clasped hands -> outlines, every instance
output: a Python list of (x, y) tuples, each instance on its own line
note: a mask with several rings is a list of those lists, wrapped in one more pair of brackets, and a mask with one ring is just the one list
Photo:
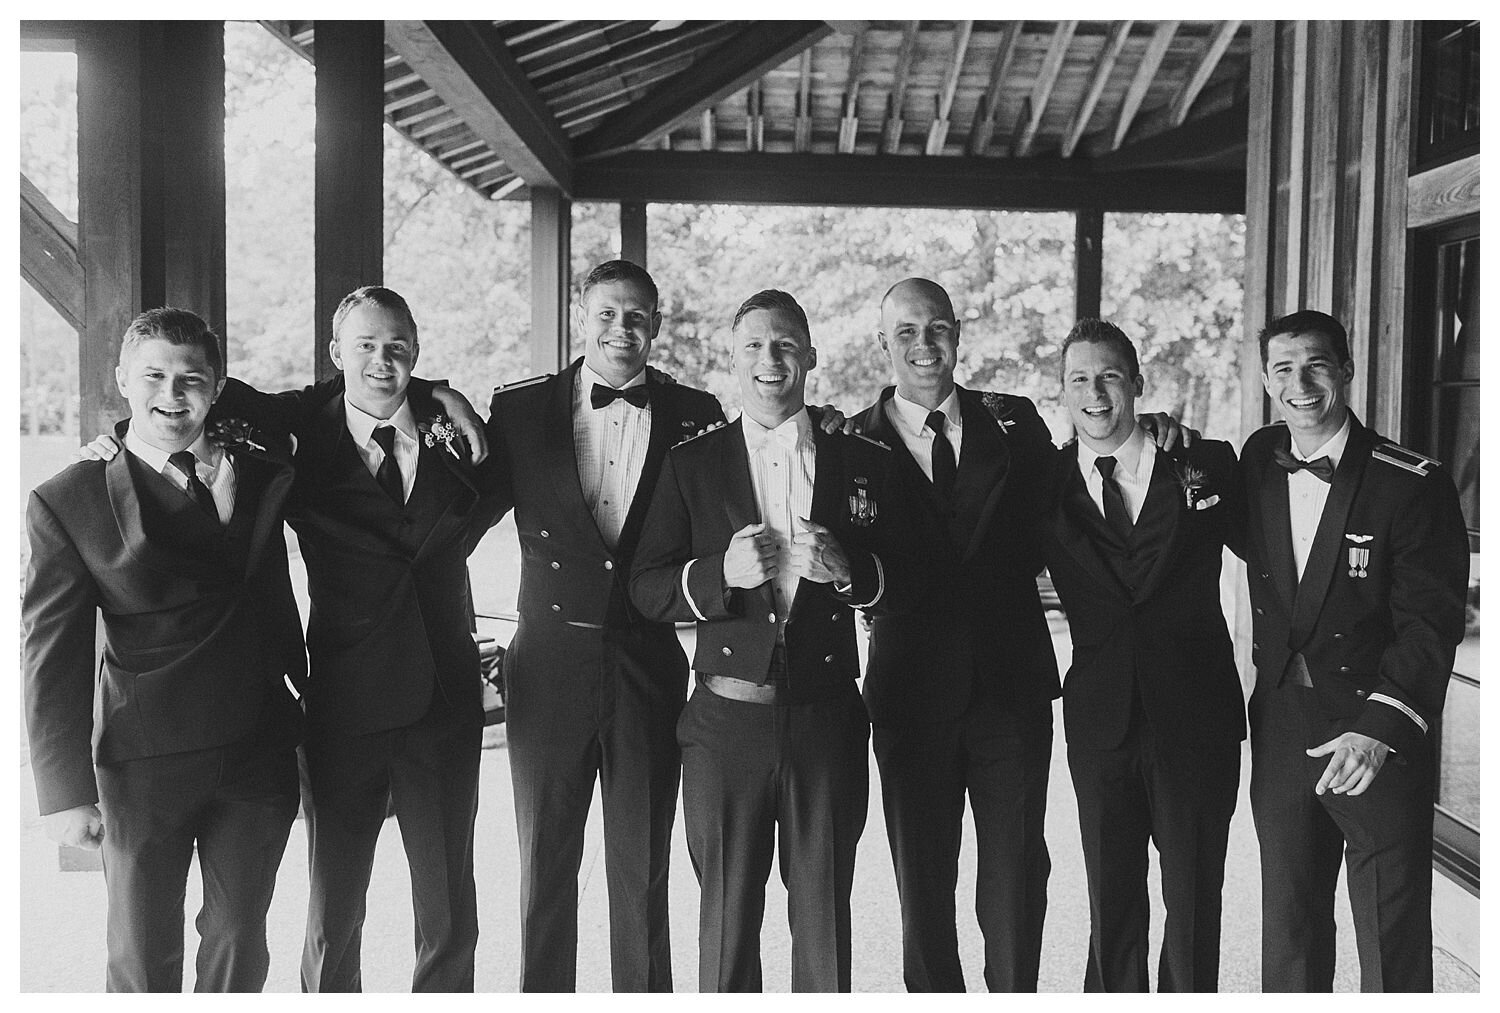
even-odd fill
[[(832, 532), (824, 526), (803, 518), (798, 518), (788, 557), (788, 569), (798, 577), (817, 583), (831, 583), (841, 587), (851, 582), (851, 571), (848, 558)], [(727, 587), (748, 589), (756, 587), (778, 576), (781, 571), (776, 564), (779, 548), (775, 534), (767, 530), (764, 522), (744, 526), (733, 535), (723, 557), (723, 577)]]

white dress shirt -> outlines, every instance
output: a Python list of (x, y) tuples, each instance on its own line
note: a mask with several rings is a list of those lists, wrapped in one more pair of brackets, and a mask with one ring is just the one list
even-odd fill
[(362, 459), (372, 475), (376, 474), (386, 455), (372, 436), (377, 428), (388, 427), (395, 429), (394, 449), (403, 484), (403, 502), (410, 497), (414, 485), (419, 459), (419, 447), (416, 422), (408, 400), (404, 399), (394, 414), (387, 420), (377, 419), (352, 404), (346, 396), (345, 407), (346, 424)]
[(810, 516), (816, 470), (816, 451), (811, 421), (807, 413), (801, 410), (774, 429), (768, 429), (746, 414), (742, 415), (743, 434), (747, 449), (752, 483), (760, 516), (767, 532), (775, 540), (778, 574), (773, 582), (777, 611), (778, 635), (782, 634), (800, 579), (791, 572), (790, 557), (792, 539), (799, 528), (798, 519)]
[[(1288, 493), (1293, 554), (1299, 582), (1302, 577), (1331, 487), (1329, 483), (1304, 469), (1288, 474)], [(1334, 436), (1310, 455), (1301, 455), (1294, 440), (1290, 442), (1290, 453), (1299, 460), (1310, 461), (1326, 455), (1337, 470), (1350, 434), (1350, 423), (1348, 418)]]
[[(614, 387), (584, 363), (579, 367), (575, 383), (572, 418), (574, 443), (580, 481), (584, 499), (607, 546), (612, 550), (616, 547), (643, 469), (650, 439), (652, 418), (650, 405), (638, 408), (619, 397), (603, 408), (593, 409), (591, 395), (594, 384)], [(647, 382), (644, 368), (619, 389), (629, 389)]]
[[(928, 480), (932, 481), (932, 459), (935, 434), (926, 424), (930, 410), (903, 397), (898, 390), (885, 404), (886, 416)], [(955, 467), (960, 459), (963, 434), (962, 412), (957, 385), (937, 408), (945, 414), (944, 430), (953, 449)]]
[(1088, 494), (1104, 516), (1103, 477), (1095, 465), (1099, 456), (1112, 456), (1117, 463), (1113, 474), (1132, 522), (1137, 522), (1148, 492), (1157, 449), (1155, 442), (1147, 439), (1144, 430), (1137, 424), (1125, 442), (1110, 455), (1101, 455), (1090, 449), (1081, 437), (1077, 444), (1078, 468), (1085, 481)]
[[(233, 514), (236, 492), (236, 476), (230, 456), (209, 441), (203, 432), (187, 449), (195, 455), (197, 476), (212, 494), (220, 523), (227, 526)], [(148, 443), (134, 432), (133, 424), (127, 430), (124, 440), (125, 448), (148, 466), (161, 474), (187, 496), (187, 478), (178, 468), (170, 463), (168, 452)]]

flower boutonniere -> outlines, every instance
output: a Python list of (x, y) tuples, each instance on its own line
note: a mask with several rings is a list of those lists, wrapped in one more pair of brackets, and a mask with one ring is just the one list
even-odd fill
[(1174, 471), (1177, 481), (1184, 494), (1184, 502), (1187, 509), (1195, 511), (1208, 509), (1220, 501), (1220, 496), (1212, 492), (1208, 485), (1208, 474), (1185, 459), (1176, 462)]
[(422, 435), (424, 445), (430, 448), (440, 443), (458, 460), (463, 460), (454, 442), (459, 436), (456, 426), (446, 415), (439, 413), (431, 418), (419, 421), (418, 428)]
[(258, 434), (252, 424), (241, 418), (226, 418), (217, 420), (208, 427), (207, 434), (209, 441), (225, 450), (238, 450), (249, 449), (265, 453), (266, 447), (252, 438)]
[(1007, 405), (1005, 396), (999, 393), (986, 391), (981, 393), (981, 399), (985, 408), (997, 422), (1002, 434), (1007, 434), (1016, 423)]

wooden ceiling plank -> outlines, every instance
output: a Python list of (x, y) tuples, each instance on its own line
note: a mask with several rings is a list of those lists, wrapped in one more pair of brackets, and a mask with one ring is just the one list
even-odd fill
[(973, 21), (957, 21), (953, 41), (953, 55), (941, 90), (937, 98), (936, 116), (930, 128), (925, 151), (927, 155), (940, 155), (946, 142), (950, 121), (950, 114), (960, 74), (972, 33)]
[(993, 137), (994, 123), (1005, 78), (1008, 73), (1021, 33), (1023, 22), (1017, 21), (1005, 24), (995, 60), (992, 66), (988, 86), (977, 107), (974, 120), (970, 130), (966, 153), (972, 155), (981, 155), (987, 150)]
[(865, 30), (861, 27), (853, 32), (853, 39), (843, 95), (843, 113), (839, 126), (839, 136), (837, 150), (844, 154), (853, 153), (858, 133), (858, 95), (861, 82), (860, 75), (865, 39)]
[(669, 132), (675, 124), (730, 96), (833, 32), (825, 22), (797, 21), (757, 21), (699, 58), (689, 68), (653, 89), (652, 93), (584, 138), (578, 150), (579, 157), (598, 157), (656, 140)]
[(1113, 23), (1095, 67), (1089, 86), (1064, 138), (1061, 150), (1062, 158), (1071, 157), (1086, 129), (1102, 94), (1134, 22), (1129, 19)]
[(810, 47), (802, 52), (799, 63), (799, 80), (796, 101), (794, 129), (794, 150), (798, 152), (807, 152), (810, 148), (812, 122), (810, 107), (812, 49)]
[(533, 73), (531, 78), (538, 91), (545, 95), (549, 90), (576, 80), (637, 65), (650, 66), (649, 60), (665, 61), (693, 51), (706, 44), (710, 44), (733, 31), (732, 23), (710, 21), (683, 28), (673, 33), (644, 33), (599, 50), (587, 59), (571, 59), (552, 64)]
[(1242, 22), (1237, 19), (1220, 22), (1207, 41), (1197, 63), (1172, 104), (1170, 120), (1173, 127), (1183, 125), (1194, 103), (1214, 72), (1233, 39)]
[(1030, 95), (1029, 115), (1013, 145), (1013, 156), (1024, 157), (1030, 154), (1039, 128), (1066, 56), (1069, 45), (1078, 25), (1078, 20), (1058, 22)]
[(887, 109), (882, 131), (881, 151), (892, 155), (899, 150), (903, 125), (903, 106), (921, 21), (914, 20), (906, 22), (891, 91), (887, 97)]
[(700, 145), (702, 150), (709, 151), (716, 150), (716, 133), (715, 110), (711, 107), (703, 110), (701, 115), (700, 134)]
[(529, 184), (570, 192), (574, 165), (570, 141), (517, 63), (487, 24), (461, 21), (386, 21), (386, 41), (480, 137), (484, 138), (504, 161)]
[(1117, 150), (1122, 144), (1132, 125), (1144, 99), (1177, 30), (1181, 22), (1169, 20), (1159, 22), (1145, 50), (1121, 105), (1116, 119), (1110, 151)]

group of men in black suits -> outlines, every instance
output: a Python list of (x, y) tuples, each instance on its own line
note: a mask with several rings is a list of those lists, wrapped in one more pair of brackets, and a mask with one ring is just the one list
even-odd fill
[[(795, 990), (849, 990), (853, 859), (867, 813), (867, 743), (873, 742), (901, 908), (904, 978), (910, 991), (962, 990), (954, 898), (965, 795), (973, 809), (979, 857), (976, 897), (990, 990), (1036, 989), (1050, 860), (1043, 834), (1054, 699), (1061, 695), (1089, 886), (1091, 929), (1083, 985), (1092, 991), (1147, 988), (1148, 842), (1160, 851), (1167, 922), (1157, 987), (1205, 991), (1217, 987), (1220, 892), (1246, 718), (1217, 587), (1225, 544), (1250, 564), (1257, 680), (1250, 706), (1253, 805), (1263, 850), (1266, 989), (1331, 987), (1333, 879), (1346, 846), (1365, 988), (1430, 988), (1432, 735), (1461, 622), (1468, 549), (1452, 483), (1434, 462), (1363, 430), (1347, 407), (1348, 341), (1334, 319), (1307, 311), (1271, 323), (1260, 341), (1267, 389), (1287, 423), (1253, 434), (1239, 463), (1226, 443), (1176, 444), (1172, 420), (1136, 421), (1144, 381), (1129, 337), (1101, 321), (1081, 321), (1063, 344), (1063, 396), (1079, 439), (1058, 451), (1030, 400), (956, 385), (960, 322), (946, 291), (924, 278), (898, 282), (881, 302), (878, 340), (896, 383), (842, 428), (804, 403), (817, 352), (806, 315), (791, 295), (768, 289), (745, 300), (731, 330), (744, 414), (729, 426), (716, 400), (646, 365), (660, 322), (655, 284), (641, 267), (612, 260), (586, 278), (574, 313), (584, 355), (559, 374), (498, 388), (484, 427), (458, 394), (414, 377), (418, 329), (403, 299), (384, 288), (359, 289), (339, 308), (330, 349), (341, 377), (299, 392), (264, 396), (225, 378), (217, 340), (198, 317), (171, 309), (142, 314), (121, 346), (120, 385), (133, 411), (113, 460), (81, 462), (37, 489), (27, 513), (33, 552), (25, 597), (27, 714), (39, 799), (50, 833), (63, 843), (103, 845), (109, 896), (109, 988), (180, 989), (183, 886), (195, 842), (206, 881), (197, 987), (254, 990), (266, 981), (265, 913), (296, 805), (299, 739), (311, 872), (303, 989), (357, 990), (364, 897), (381, 822), (394, 809), (413, 874), (417, 990), (472, 990), (477, 932), (473, 863), (481, 700), (465, 595), (465, 561), (486, 529), (513, 508), (523, 556), (518, 629), (503, 662), (521, 877), (522, 990), (573, 989), (577, 954), (577, 879), (596, 776), (603, 798), (613, 984), (618, 992), (672, 989), (666, 883), (680, 776), (690, 854), (700, 883), (699, 988), (758, 990), (764, 889), (775, 852), (788, 890)], [(1047, 564), (1070, 617), (1074, 665), (1060, 683), (1034, 578)], [(302, 542), (311, 599), (305, 654), (279, 533), (283, 516)], [(870, 617), (869, 665), (860, 701), (854, 609)], [(674, 622), (698, 623), (693, 695)], [(92, 624), (106, 624), (96, 714)]]

